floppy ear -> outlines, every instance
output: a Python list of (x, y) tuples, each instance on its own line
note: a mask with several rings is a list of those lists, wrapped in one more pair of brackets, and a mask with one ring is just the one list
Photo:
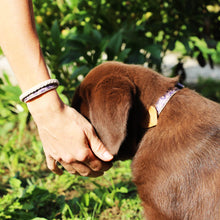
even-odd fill
[(93, 91), (90, 97), (89, 106), (89, 117), (91, 122), (95, 128), (98, 135), (104, 144), (113, 155), (117, 154), (121, 145), (126, 137), (127, 129), (127, 123), (129, 115), (129, 112), (132, 106), (135, 93), (135, 87), (133, 83), (129, 79), (125, 77), (118, 77), (116, 76), (112, 77), (108, 76), (97, 84)]

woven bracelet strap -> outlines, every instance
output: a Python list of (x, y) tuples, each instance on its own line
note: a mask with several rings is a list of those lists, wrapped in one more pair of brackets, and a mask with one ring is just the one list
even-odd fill
[(21, 101), (25, 102), (26, 103), (31, 100), (51, 90), (56, 89), (59, 85), (59, 81), (56, 79), (50, 79), (43, 82), (42, 82), (31, 88), (25, 92), (19, 97)]

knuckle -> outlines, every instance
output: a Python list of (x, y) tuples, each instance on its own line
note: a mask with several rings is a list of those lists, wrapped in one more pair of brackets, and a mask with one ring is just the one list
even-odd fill
[(76, 160), (71, 156), (65, 156), (65, 158), (63, 158), (63, 162), (67, 163), (65, 164), (70, 164), (74, 162)]
[(100, 163), (95, 164), (92, 166), (92, 170), (96, 172), (104, 172), (108, 170), (112, 167), (112, 163), (107, 163), (99, 161), (98, 162)]
[(56, 160), (57, 162), (61, 163), (62, 162), (62, 158), (61, 157), (57, 157)]
[(88, 160), (89, 156), (89, 149), (87, 149), (79, 151), (77, 155), (76, 156), (76, 160), (82, 162), (86, 162)]
[(96, 162), (94, 162), (91, 166), (92, 170), (97, 172), (98, 171), (102, 170), (103, 166), (102, 162), (98, 161)]
[(76, 170), (72, 170), (68, 172), (71, 174), (76, 175), (77, 173), (77, 171)]

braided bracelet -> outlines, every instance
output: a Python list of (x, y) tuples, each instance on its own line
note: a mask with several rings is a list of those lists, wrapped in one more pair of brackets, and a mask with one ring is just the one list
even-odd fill
[(51, 90), (56, 89), (59, 85), (59, 81), (56, 79), (50, 79), (43, 82), (42, 82), (31, 88), (25, 92), (19, 97), (21, 101), (25, 102), (26, 103), (31, 100)]

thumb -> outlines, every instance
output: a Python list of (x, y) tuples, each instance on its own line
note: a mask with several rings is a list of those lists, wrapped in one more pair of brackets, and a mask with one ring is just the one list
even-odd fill
[(111, 161), (113, 159), (113, 155), (108, 151), (104, 145), (99, 139), (96, 135), (96, 134), (93, 133), (90, 137), (86, 136), (88, 137), (88, 142), (89, 140), (90, 147), (94, 154), (100, 159), (107, 162), (107, 161)]

